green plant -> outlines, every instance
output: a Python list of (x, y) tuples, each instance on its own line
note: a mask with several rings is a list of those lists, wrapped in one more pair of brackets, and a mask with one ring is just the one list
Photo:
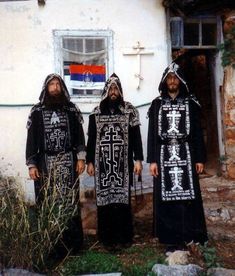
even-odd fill
[(165, 256), (161, 254), (159, 254), (157, 248), (155, 247), (143, 246), (145, 247), (140, 247), (136, 245), (133, 245), (133, 246), (125, 250), (125, 252), (129, 255), (133, 255), (133, 257), (138, 256), (138, 258), (140, 261), (144, 261), (148, 260), (153, 259), (157, 262), (162, 263), (164, 263)]
[(71, 257), (57, 270), (63, 275), (74, 275), (84, 273), (107, 273), (121, 271), (123, 276), (144, 276), (148, 275), (149, 276), (154, 275), (152, 271), (151, 271), (154, 264), (159, 263), (165, 263), (165, 257), (161, 254), (159, 254), (158, 249), (155, 247), (133, 245), (132, 247), (115, 252), (109, 253), (99, 252), (90, 250), (76, 257)]
[(225, 162), (228, 158), (226, 155), (221, 155), (218, 159), (220, 163), (221, 163)]
[(219, 267), (222, 265), (219, 262), (218, 258), (216, 254), (216, 249), (213, 247), (209, 247), (207, 242), (202, 246), (203, 245), (199, 245), (199, 248), (202, 253), (205, 260), (205, 262), (207, 269), (210, 268), (215, 267)]
[(222, 54), (221, 60), (222, 58), (222, 66), (225, 67), (231, 65), (234, 69), (235, 67), (235, 26), (233, 26), (229, 32), (225, 35), (224, 43), (220, 44), (218, 47)]
[(128, 276), (133, 276), (137, 275), (139, 276), (154, 275), (151, 271), (154, 264), (159, 263), (164, 264), (165, 262), (165, 256), (161, 254), (159, 254), (157, 248), (155, 247), (151, 247), (147, 246), (141, 247), (134, 245), (132, 247), (125, 250), (125, 253), (129, 255), (129, 258), (133, 261), (130, 263), (123, 263), (123, 275)]
[(152, 275), (152, 271), (151, 273), (152, 268), (156, 262), (152, 260), (153, 261), (149, 261), (144, 264), (134, 264), (124, 268), (123, 271), (123, 275), (126, 276), (137, 276), (135, 275), (141, 276)]
[(72, 188), (62, 192), (60, 187), (56, 185), (50, 180), (46, 180), (43, 190), (44, 198), (40, 204), (36, 206), (29, 206), (24, 200), (24, 195), (19, 186), (15, 183), (14, 179), (5, 178), (1, 178), (0, 187), (0, 253), (2, 265), (6, 267), (18, 267), (33, 270), (46, 271), (49, 265), (48, 258), (55, 247), (61, 239), (63, 233), (66, 229), (68, 220), (79, 212), (76, 204), (74, 204), (76, 195), (76, 190)]
[(122, 267), (121, 263), (116, 256), (106, 253), (92, 251), (88, 251), (83, 254), (83, 255), (76, 257), (72, 257), (64, 266), (62, 270), (62, 275), (75, 275), (79, 273), (105, 273), (121, 271)]

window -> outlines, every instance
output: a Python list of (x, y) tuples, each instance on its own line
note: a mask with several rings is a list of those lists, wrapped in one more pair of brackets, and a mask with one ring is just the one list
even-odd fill
[(56, 70), (63, 78), (68, 88), (70, 95), (76, 97), (99, 97), (101, 93), (108, 75), (113, 71), (112, 48), (112, 31), (61, 31), (54, 31), (55, 45), (55, 50)]
[(180, 17), (171, 17), (170, 20), (170, 28), (171, 36), (172, 48), (182, 48), (180, 47), (189, 48), (215, 48), (219, 43), (219, 34), (218, 21), (217, 17), (208, 17), (192, 18), (188, 18), (184, 19)]
[(184, 45), (192, 46), (195, 45), (195, 46), (199, 45), (199, 26), (197, 22), (185, 22), (184, 27), (184, 37), (183, 35), (184, 41)]

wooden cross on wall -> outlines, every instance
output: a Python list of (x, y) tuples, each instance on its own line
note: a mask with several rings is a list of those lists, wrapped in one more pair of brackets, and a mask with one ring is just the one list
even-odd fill
[(146, 48), (142, 46), (141, 47), (139, 40), (136, 45), (136, 46), (131, 47), (134, 49), (134, 52), (126, 52), (122, 54), (125, 55), (136, 55), (137, 57), (138, 72), (133, 75), (137, 78), (137, 89), (141, 88), (140, 87), (140, 81), (144, 79), (141, 74), (141, 55), (153, 55), (154, 53), (152, 52), (142, 51)]

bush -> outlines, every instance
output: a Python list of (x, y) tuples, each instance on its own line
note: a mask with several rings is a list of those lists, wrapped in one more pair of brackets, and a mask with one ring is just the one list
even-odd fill
[(208, 269), (214, 267), (221, 267), (221, 265), (218, 258), (216, 254), (216, 249), (213, 247), (209, 247), (207, 242), (205, 245), (199, 245), (199, 248), (202, 253), (205, 260), (206, 268)]
[(46, 181), (42, 191), (45, 196), (40, 205), (35, 206), (31, 206), (24, 201), (24, 196), (21, 189), (17, 185), (13, 179), (1, 177), (0, 182), (0, 255), (2, 259), (0, 261), (4, 267), (17, 267), (31, 270), (44, 271), (48, 270), (48, 259), (54, 248), (61, 240), (63, 232), (66, 230), (68, 221), (71, 217), (76, 216), (79, 212), (75, 199), (77, 198), (76, 189), (68, 188), (62, 193), (60, 188), (49, 180)]
[(218, 47), (222, 54), (222, 58), (221, 56), (222, 62), (222, 67), (231, 66), (235, 69), (235, 26), (233, 27), (232, 27), (230, 31), (226, 34), (224, 39), (224, 43), (220, 44), (219, 47)]

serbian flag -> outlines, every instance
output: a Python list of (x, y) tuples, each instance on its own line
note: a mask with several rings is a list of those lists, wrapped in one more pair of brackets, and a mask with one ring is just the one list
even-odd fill
[(98, 88), (102, 89), (104, 87), (106, 74), (105, 73), (105, 66), (103, 65), (70, 65), (69, 67), (70, 75), (70, 79), (74, 87), (75, 86), (79, 86), (79, 87), (83, 86), (90, 87), (92, 90), (94, 87), (98, 89)]

